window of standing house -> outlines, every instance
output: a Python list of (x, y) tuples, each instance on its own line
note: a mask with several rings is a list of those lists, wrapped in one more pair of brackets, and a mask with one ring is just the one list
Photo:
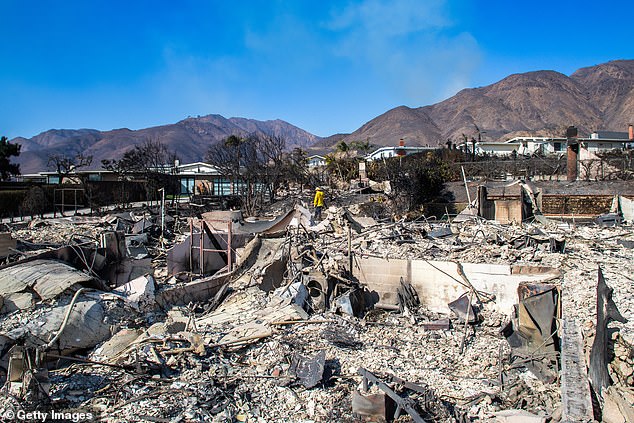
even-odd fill
[(562, 143), (560, 142), (555, 142), (554, 145), (554, 151), (558, 152), (561, 151), (562, 151)]
[(102, 175), (99, 173), (90, 173), (88, 176), (88, 180), (91, 181), (102, 181)]
[(183, 194), (194, 194), (195, 184), (195, 178), (191, 177), (185, 177), (187, 178), (182, 178), (180, 179), (181, 187), (180, 193)]
[(232, 188), (230, 180), (228, 178), (221, 177), (214, 179), (214, 195), (219, 195), (223, 196), (232, 194)]

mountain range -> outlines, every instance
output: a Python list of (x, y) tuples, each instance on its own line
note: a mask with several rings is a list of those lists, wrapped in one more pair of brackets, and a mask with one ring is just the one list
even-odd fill
[(396, 145), (402, 137), (408, 146), (442, 146), (449, 140), (456, 142), (473, 137), (488, 141), (501, 141), (516, 136), (563, 136), (568, 125), (574, 125), (585, 135), (597, 130), (626, 131), (628, 123), (634, 122), (634, 60), (619, 60), (580, 69), (569, 76), (553, 71), (537, 71), (511, 75), (498, 82), (484, 87), (465, 89), (440, 103), (416, 108), (401, 106), (390, 110), (368, 122), (351, 134), (337, 134), (323, 139), (281, 120), (264, 121), (242, 118), (225, 118), (219, 115), (190, 117), (176, 123), (138, 130), (120, 129), (101, 131), (91, 129), (61, 130), (52, 129), (28, 139), (19, 137), (10, 141), (22, 145), (22, 152), (17, 161), (23, 174), (46, 170), (48, 157), (53, 154), (73, 155), (78, 152), (93, 156), (93, 168), (99, 168), (101, 159), (119, 158), (128, 150), (148, 139), (163, 142), (185, 162), (202, 161), (210, 145), (221, 141), (230, 135), (245, 135), (253, 132), (285, 137), (288, 150), (297, 147), (308, 150), (309, 154), (325, 152), (338, 142), (367, 141), (376, 146)]
[[(402, 106), (392, 109), (370, 121), (354, 132), (343, 138), (344, 142), (357, 141), (368, 141), (376, 145), (397, 145), (400, 138), (404, 138), (407, 145), (426, 146), (444, 145), (447, 140), (460, 143), (467, 136), (489, 141), (502, 141), (517, 136), (564, 136), (566, 127), (573, 125), (579, 129), (579, 133), (587, 135), (596, 130), (627, 131), (627, 123), (634, 123), (634, 60), (620, 60), (580, 69), (569, 76), (553, 71), (537, 71), (511, 75), (494, 84), (483, 87), (463, 90), (448, 99), (433, 105), (416, 108)], [(315, 146), (327, 147), (327, 143), (319, 142)]]
[(54, 154), (63, 154), (71, 156), (80, 153), (93, 156), (91, 168), (100, 168), (102, 159), (120, 158), (124, 153), (147, 140), (158, 141), (164, 144), (179, 157), (182, 163), (203, 161), (209, 146), (226, 138), (230, 135), (245, 135), (253, 133), (260, 133), (282, 137), (286, 140), (287, 149), (296, 147), (307, 149), (320, 138), (281, 120), (261, 121), (242, 118), (225, 118), (219, 115), (209, 115), (200, 117), (189, 117), (177, 123), (137, 130), (131, 130), (126, 128), (107, 131), (100, 131), (92, 129), (62, 130), (54, 129), (46, 131), (29, 139), (18, 137), (10, 141), (22, 144), (20, 156), (14, 161), (20, 164), (22, 174), (46, 170), (49, 157)]

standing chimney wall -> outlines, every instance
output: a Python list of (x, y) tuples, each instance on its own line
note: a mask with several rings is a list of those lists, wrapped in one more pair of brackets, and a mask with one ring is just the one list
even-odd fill
[(578, 162), (579, 144), (577, 138), (578, 132), (577, 128), (573, 126), (569, 126), (566, 131), (567, 145), (567, 180), (571, 182), (577, 180), (578, 172)]
[(567, 146), (567, 180), (570, 182), (576, 181), (578, 173), (578, 162), (579, 144), (576, 139), (568, 139)]
[(628, 124), (628, 133), (629, 137), (628, 137), (630, 141), (633, 141), (634, 139), (634, 128), (633, 124)]

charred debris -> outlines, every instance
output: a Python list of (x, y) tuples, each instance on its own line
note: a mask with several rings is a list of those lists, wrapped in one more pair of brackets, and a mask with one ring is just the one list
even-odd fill
[(377, 195), (338, 194), (339, 204), (328, 207), (321, 222), (314, 221), (305, 201), (284, 202), (272, 207), (270, 217), (245, 218), (240, 211), (202, 211), (182, 205), (176, 210), (145, 207), (115, 211), (99, 216), (79, 216), (5, 224), (0, 239), (0, 377), (3, 383), (0, 410), (87, 410), (103, 422), (147, 421), (160, 422), (371, 421), (632, 422), (634, 398), (634, 274), (632, 270), (634, 234), (629, 224), (575, 226), (537, 216), (522, 224), (505, 224), (485, 219), (471, 206), (456, 220), (401, 219), (377, 213)]

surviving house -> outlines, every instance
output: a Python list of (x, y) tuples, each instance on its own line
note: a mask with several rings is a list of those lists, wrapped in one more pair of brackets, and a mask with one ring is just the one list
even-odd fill
[(308, 166), (309, 168), (313, 168), (323, 166), (327, 165), (326, 164), (326, 158), (320, 155), (312, 155), (307, 158), (308, 162)]
[[(567, 143), (567, 139), (563, 137), (529, 137), (515, 137), (503, 142), (479, 142), (475, 143), (476, 154), (485, 154), (503, 156), (509, 156), (514, 154), (530, 156), (535, 154), (546, 155), (550, 155), (557, 154), (562, 155), (566, 153)], [(628, 132), (602, 131), (596, 131), (591, 133), (589, 137), (577, 137), (576, 140), (582, 148), (591, 153), (604, 152), (614, 150), (634, 149), (634, 131), (632, 125), (629, 125)], [(469, 150), (472, 147), (467, 143), (462, 145)]]
[(365, 157), (366, 162), (367, 161), (379, 160), (383, 159), (398, 156), (402, 156), (429, 151), (433, 151), (437, 149), (437, 147), (423, 146), (417, 146), (409, 147), (411, 146), (406, 146), (403, 139), (401, 139), (398, 146), (389, 146), (381, 147), (371, 153)]
[(214, 166), (203, 162), (197, 162), (193, 163), (185, 164), (175, 166), (175, 174), (178, 178), (180, 183), (180, 195), (208, 195), (221, 196), (233, 194), (233, 186), (229, 177), (225, 175)]
[(510, 156), (514, 154), (521, 155), (527, 155), (540, 154), (544, 155), (557, 154), (564, 154), (566, 150), (566, 138), (532, 137), (515, 137), (504, 142), (478, 142), (475, 144), (476, 154), (485, 154), (501, 156)]

